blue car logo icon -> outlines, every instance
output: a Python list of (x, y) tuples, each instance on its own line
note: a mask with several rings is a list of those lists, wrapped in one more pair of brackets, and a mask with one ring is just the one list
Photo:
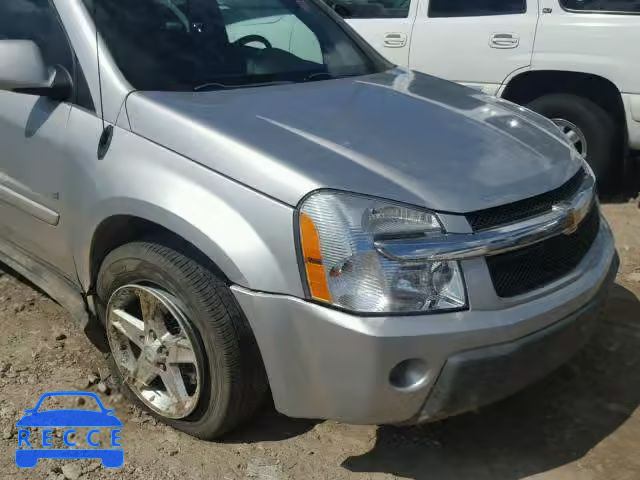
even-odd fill
[[(97, 458), (101, 459), (103, 466), (109, 468), (120, 468), (124, 462), (123, 448), (113, 448), (120, 447), (120, 428), (123, 424), (114, 414), (114, 410), (105, 408), (96, 393), (76, 391), (47, 392), (42, 395), (34, 408), (25, 410), (26, 415), (17, 422), (18, 432), (18, 448), (15, 453), (15, 460), (17, 467), (28, 468), (34, 467), (40, 458), (61, 459), (76, 459)], [(101, 411), (78, 409), (63, 409), (39, 411), (41, 405), (46, 398), (60, 396), (81, 396), (94, 398)], [(73, 427), (92, 427), (87, 434), (87, 443), (93, 447), (101, 447), (100, 443), (95, 440), (95, 436), (100, 433), (102, 429), (110, 429), (111, 448), (73, 448), (76, 444), (69, 439), (69, 435), (76, 432)], [(63, 435), (64, 444), (71, 448), (59, 449), (52, 448), (51, 437), (53, 427), (65, 429)], [(30, 435), (29, 427), (41, 427), (41, 444)]]

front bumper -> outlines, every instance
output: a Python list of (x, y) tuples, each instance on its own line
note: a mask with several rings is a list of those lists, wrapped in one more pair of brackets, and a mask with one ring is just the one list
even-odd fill
[[(415, 419), (417, 422), (444, 418), (475, 409), (506, 397), (542, 378), (571, 358), (589, 339), (594, 331), (606, 299), (606, 288), (602, 288), (590, 302), (572, 315), (544, 329), (514, 341), (455, 354), (447, 360), (425, 404)], [(613, 279), (617, 266), (617, 261), (612, 266), (611, 271)]]
[[(590, 251), (573, 274), (541, 290), (517, 299), (489, 302), (485, 295), (478, 297), (472, 290), (479, 282), (467, 280), (470, 302), (469, 311), (427, 315), (376, 317), (357, 316), (291, 297), (255, 292), (236, 286), (232, 289), (254, 331), (265, 365), (276, 408), (281, 412), (292, 417), (327, 418), (350, 423), (376, 424), (393, 423), (412, 423), (445, 417), (478, 407), (504, 397), (537, 380), (564, 362), (583, 345), (593, 328), (595, 314), (617, 272), (617, 259), (610, 230), (603, 220), (599, 234)], [(425, 372), (414, 385), (398, 387), (390, 379), (392, 370), (400, 363), (405, 365), (420, 364)], [(474, 259), (464, 274), (480, 269), (481, 259)]]

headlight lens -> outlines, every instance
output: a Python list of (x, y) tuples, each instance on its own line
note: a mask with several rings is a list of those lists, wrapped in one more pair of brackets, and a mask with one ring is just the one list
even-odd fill
[(320, 191), (307, 198), (300, 207), (299, 216), (300, 241), (308, 288), (313, 299), (357, 312), (378, 313), (402, 313), (458, 309), (466, 305), (466, 297), (460, 268), (457, 262), (398, 262), (383, 257), (374, 249), (374, 241), (383, 238), (424, 237), (428, 242), (428, 235), (442, 234), (443, 228), (435, 214), (382, 199), (332, 191)]

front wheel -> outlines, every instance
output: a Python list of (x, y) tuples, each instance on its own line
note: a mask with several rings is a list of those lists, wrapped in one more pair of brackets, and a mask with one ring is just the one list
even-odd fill
[(97, 292), (111, 352), (112, 371), (129, 399), (165, 423), (199, 438), (212, 439), (232, 429), (254, 412), (262, 401), (267, 389), (266, 377), (253, 333), (226, 284), (204, 260), (197, 261), (198, 253), (186, 255), (170, 243), (136, 242), (117, 248), (107, 256), (100, 269), (97, 285)]
[(610, 114), (597, 104), (586, 98), (570, 94), (549, 94), (535, 99), (526, 106), (550, 119), (561, 129), (567, 140), (587, 161), (600, 181), (604, 181), (617, 160), (616, 155), (621, 155), (617, 139), (616, 123)]

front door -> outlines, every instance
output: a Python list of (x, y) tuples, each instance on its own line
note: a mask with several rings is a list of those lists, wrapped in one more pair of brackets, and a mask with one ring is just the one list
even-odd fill
[(502, 83), (513, 72), (530, 67), (538, 18), (538, 0), (422, 0), (412, 33), (409, 63), (410, 68), (471, 86), (490, 94), (495, 94)]
[[(59, 102), (43, 97), (4, 91), (0, 91), (0, 214), (0, 237), (17, 245), (31, 255), (47, 262), (68, 276), (73, 276), (74, 269), (65, 234), (65, 220), (60, 209), (63, 181), (62, 174), (66, 160), (66, 128), (71, 108), (69, 103)], [(47, 66), (61, 65), (73, 72), (73, 55), (55, 10), (48, 0), (0, 1), (0, 39), (33, 40), (40, 48)]]

